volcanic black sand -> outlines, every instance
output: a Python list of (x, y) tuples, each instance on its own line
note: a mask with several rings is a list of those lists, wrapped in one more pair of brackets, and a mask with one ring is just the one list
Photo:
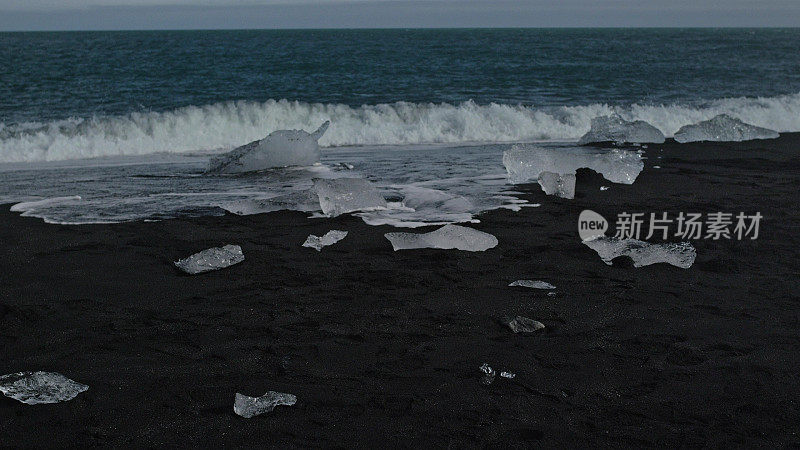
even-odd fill
[[(800, 281), (800, 134), (789, 134), (773, 140), (734, 144), (668, 144), (646, 148), (646, 167), (634, 185), (612, 185), (593, 172), (581, 169), (574, 201), (545, 196), (536, 185), (522, 187), (526, 198), (542, 207), (485, 213), (473, 227), (496, 235), (500, 246), (485, 252), (422, 250), (394, 252), (383, 234), (397, 229), (366, 226), (359, 218), (311, 219), (299, 212), (85, 226), (57, 226), (3, 210), (0, 214), (0, 373), (34, 370), (57, 371), (91, 388), (66, 403), (31, 406), (0, 397), (0, 445), (215, 446), (221, 445), (354, 447), (571, 446), (800, 445)], [(696, 240), (697, 261), (688, 271), (664, 264), (635, 268), (621, 258), (609, 267), (577, 237), (577, 216), (589, 208), (614, 221), (619, 212), (760, 212), (763, 216), (758, 240)], [(198, 276), (182, 275), (171, 262), (200, 250), (229, 243), (241, 245), (247, 260), (235, 267)], [(247, 420), (232, 413), (234, 394), (261, 395), (270, 390), (296, 394), (298, 404)], [(544, 322), (546, 329), (533, 335), (514, 335), (498, 321), (505, 316), (519, 314)], [(319, 252), (300, 246), (309, 234), (321, 235), (332, 228), (350, 231), (344, 240)], [(518, 374), (513, 380), (498, 377), (491, 386), (482, 385), (478, 367), (483, 363)], [(542, 279), (557, 286), (556, 294), (506, 285), (517, 279)]]

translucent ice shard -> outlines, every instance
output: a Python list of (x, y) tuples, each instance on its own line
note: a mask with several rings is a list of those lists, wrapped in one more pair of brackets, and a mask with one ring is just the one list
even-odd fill
[(21, 372), (0, 376), (0, 391), (6, 396), (27, 404), (41, 404), (54, 403), (71, 400), (80, 393), (87, 390), (88, 386), (76, 382), (58, 373), (37, 371), (38, 372)]
[(498, 240), (493, 235), (466, 227), (449, 224), (431, 232), (421, 234), (400, 232), (386, 233), (385, 237), (390, 241), (395, 251), (399, 250), (424, 248), (455, 249), (469, 251), (484, 251), (498, 245)]
[(315, 190), (309, 189), (265, 199), (248, 199), (225, 202), (218, 206), (234, 214), (241, 215), (250, 215), (282, 210), (288, 210), (310, 212), (320, 210), (319, 198)]
[(564, 175), (568, 174), (575, 175), (578, 168), (587, 168), (599, 173), (606, 179), (615, 183), (632, 184), (644, 167), (641, 155), (637, 152), (619, 149), (614, 149), (606, 151), (599, 151), (592, 149), (545, 148), (528, 145), (514, 145), (511, 149), (504, 152), (503, 161), (511, 183), (517, 184), (535, 180), (539, 181), (542, 173), (547, 172)]
[(222, 155), (212, 158), (209, 165), (208, 173), (239, 173), (255, 171), (278, 167), (312, 165), (320, 161), (320, 150), (318, 142), (329, 126), (330, 122), (326, 121), (313, 134), (302, 130), (280, 130), (272, 132), (264, 139), (247, 144)]
[(189, 274), (197, 274), (220, 269), (242, 262), (244, 258), (241, 247), (237, 245), (227, 245), (220, 247), (207, 249), (180, 260), (174, 263), (178, 268)]
[(545, 328), (545, 325), (540, 322), (526, 317), (521, 316), (517, 316), (513, 318), (507, 318), (504, 323), (515, 333), (533, 333), (540, 330)]
[(481, 382), (485, 385), (491, 384), (494, 380), (496, 376), (496, 371), (487, 363), (483, 363), (479, 368), (480, 372), (483, 374), (481, 378)]
[(500, 373), (500, 376), (504, 378), (511, 379), (515, 378), (516, 374), (511, 372), (504, 371)]
[(579, 145), (594, 143), (608, 142), (625, 143), (663, 143), (665, 140), (663, 133), (658, 129), (644, 121), (638, 120), (631, 122), (625, 120), (617, 114), (607, 116), (603, 116), (592, 119), (590, 131), (580, 138)]
[(321, 237), (313, 235), (310, 235), (301, 246), (313, 248), (320, 252), (323, 247), (331, 245), (345, 238), (348, 233), (347, 231), (331, 230)]
[(512, 287), (518, 286), (530, 288), (541, 289), (556, 289), (555, 285), (539, 280), (517, 280), (508, 285)]
[(538, 182), (544, 192), (548, 195), (554, 195), (562, 198), (573, 199), (575, 194), (576, 176), (573, 174), (560, 174), (544, 171), (539, 176)]
[(748, 124), (725, 114), (721, 114), (716, 116), (709, 120), (700, 122), (696, 124), (683, 126), (674, 134), (674, 138), (677, 142), (682, 143), (702, 141), (711, 141), (726, 142), (743, 141), (759, 139), (770, 139), (779, 137), (779, 133), (773, 130)]
[(583, 241), (584, 244), (595, 250), (606, 264), (611, 265), (614, 258), (621, 256), (629, 256), (633, 262), (634, 267), (640, 267), (658, 263), (667, 263), (687, 270), (694, 263), (696, 256), (696, 251), (690, 242), (653, 244), (634, 239), (622, 239), (602, 236)]
[(249, 397), (236, 392), (234, 406), (234, 412), (239, 415), (245, 418), (251, 418), (258, 415), (272, 411), (275, 407), (280, 405), (291, 406), (295, 404), (297, 400), (296, 396), (291, 394), (269, 391), (260, 397)]
[(314, 179), (314, 188), (318, 195), (320, 207), (325, 215), (333, 217), (349, 212), (381, 209), (387, 207), (387, 202), (378, 190), (367, 180), (359, 178), (340, 178), (336, 179)]

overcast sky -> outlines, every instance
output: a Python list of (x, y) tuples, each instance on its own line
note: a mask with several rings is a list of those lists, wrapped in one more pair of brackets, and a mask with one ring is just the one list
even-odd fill
[(357, 1), (335, 0), (95, 0), (0, 0), (0, 31), (39, 30), (186, 29), (299, 28), (473, 27), (700, 27), (753, 26), (800, 27), (800, 0), (515, 0), (365, 0)]

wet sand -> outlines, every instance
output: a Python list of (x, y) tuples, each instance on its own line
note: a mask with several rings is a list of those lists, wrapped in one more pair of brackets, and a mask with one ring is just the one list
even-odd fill
[[(574, 201), (545, 196), (536, 185), (520, 186), (524, 197), (542, 207), (484, 213), (474, 228), (496, 235), (500, 245), (485, 252), (417, 250), (394, 252), (383, 234), (397, 229), (367, 226), (359, 218), (311, 219), (297, 212), (83, 226), (50, 225), (9, 212), (6, 204), (0, 213), (0, 373), (34, 370), (57, 371), (91, 388), (65, 404), (29, 406), (0, 396), (0, 444), (19, 446), (341, 446), (345, 447), (586, 446), (783, 446), (800, 445), (800, 337), (800, 194), (800, 134), (787, 134), (776, 140), (731, 144), (665, 144), (646, 148), (646, 167), (634, 185), (614, 185), (589, 170), (580, 170)], [(696, 240), (697, 262), (688, 270), (662, 264), (637, 269), (619, 258), (609, 267), (577, 237), (577, 216), (588, 208), (612, 220), (621, 212), (760, 212), (763, 216), (758, 240)], [(182, 275), (171, 263), (194, 252), (230, 243), (242, 245), (246, 261), (230, 268), (197, 276)], [(298, 404), (247, 420), (232, 413), (234, 394), (261, 395), (270, 390), (296, 394)], [(544, 322), (546, 329), (531, 336), (514, 335), (498, 321), (507, 315), (522, 315)], [(319, 252), (300, 246), (309, 234), (321, 235), (332, 229), (348, 230), (346, 239)], [(517, 376), (482, 385), (478, 368), (483, 362)], [(557, 294), (506, 285), (517, 279), (543, 280), (555, 285)]]

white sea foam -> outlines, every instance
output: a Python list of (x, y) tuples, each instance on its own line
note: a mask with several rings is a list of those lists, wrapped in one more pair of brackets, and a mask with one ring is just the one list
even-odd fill
[(339, 104), (315, 104), (282, 100), (259, 103), (242, 101), (185, 107), (165, 112), (137, 112), (122, 116), (62, 120), (45, 123), (0, 124), (0, 162), (49, 161), (118, 155), (138, 155), (155, 153), (222, 152), (262, 138), (272, 131), (284, 129), (315, 129), (324, 120), (331, 120), (331, 127), (319, 141), (322, 146), (399, 145), (432, 143), (564, 141), (576, 141), (589, 130), (591, 118), (618, 113), (624, 120), (645, 120), (670, 137), (682, 126), (707, 120), (719, 114), (726, 114), (750, 124), (783, 132), (800, 131), (800, 93), (766, 98), (729, 98), (693, 105), (647, 105), (611, 106), (603, 104), (539, 108), (520, 105), (489, 104), (480, 105), (470, 101), (457, 104), (410, 103), (406, 102), (355, 107)]

